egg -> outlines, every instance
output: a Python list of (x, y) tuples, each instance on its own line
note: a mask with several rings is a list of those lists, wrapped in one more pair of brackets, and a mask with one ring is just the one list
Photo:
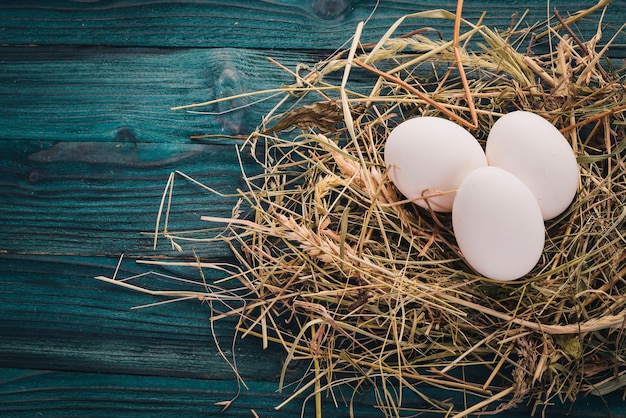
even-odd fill
[[(488, 165), (483, 149), (474, 137), (462, 127), (446, 119), (434, 117), (416, 117), (403, 122), (393, 129), (388, 137), (384, 150), (384, 159), (390, 178), (400, 192), (408, 199), (412, 199), (415, 204), (425, 208), (429, 207), (436, 211), (451, 212), (456, 190), (465, 176), (474, 169)], [(434, 194), (445, 192), (442, 195), (428, 198), (428, 203), (421, 197)]]
[(488, 136), (485, 150), (489, 165), (501, 168), (513, 174), (523, 181), (532, 191), (540, 207), (544, 221), (551, 219), (562, 213), (572, 201), (577, 191), (579, 172), (574, 152), (564, 136), (550, 122), (538, 115), (524, 111), (514, 111), (502, 117), (495, 122)]
[(480, 274), (488, 278), (501, 281), (509, 281), (517, 279), (528, 273), (538, 262), (543, 252), (545, 232), (541, 210), (531, 190), (519, 179), (509, 172), (497, 167), (488, 166), (476, 169), (467, 175), (458, 189), (452, 211), (452, 219), (453, 229), (459, 249), (469, 265)]

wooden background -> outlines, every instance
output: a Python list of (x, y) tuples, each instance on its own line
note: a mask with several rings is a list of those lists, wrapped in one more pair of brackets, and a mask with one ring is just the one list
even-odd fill
[[(232, 322), (218, 322), (212, 332), (208, 320), (208, 307), (192, 301), (137, 310), (129, 308), (161, 300), (93, 280), (96, 275), (112, 275), (121, 253), (127, 255), (119, 273), (125, 277), (152, 269), (134, 260), (174, 254), (165, 241), (153, 252), (151, 237), (140, 232), (153, 230), (160, 198), (169, 173), (178, 169), (219, 190), (229, 193), (240, 185), (240, 174), (231, 136), (249, 133), (274, 103), (269, 101), (236, 110), (243, 101), (206, 108), (214, 113), (232, 110), (227, 114), (201, 115), (169, 110), (175, 106), (292, 83), (291, 76), (267, 60), (271, 56), (293, 70), (299, 62), (313, 64), (349, 40), (358, 22), (367, 19), (377, 5), (374, 0), (128, 1), (25, 1), (0, 1), (0, 416), (252, 416), (252, 410), (264, 417), (299, 417), (301, 399), (276, 412), (274, 408), (289, 394), (276, 392), (283, 353), (275, 348), (263, 351), (255, 339), (240, 340), (234, 348), (238, 367), (249, 388), (223, 413), (215, 403), (233, 398), (239, 389), (233, 373), (218, 353), (214, 336), (231, 355)], [(535, 0), (520, 4), (514, 1), (482, 0), (465, 2), (464, 17), (475, 22), (485, 10), (488, 26), (508, 27), (512, 13), (529, 9), (528, 23), (544, 19), (553, 6), (563, 15), (594, 5), (595, 0), (554, 1)], [(228, 215), (234, 201), (208, 194), (179, 181), (170, 223), (180, 228), (198, 225), (199, 215)], [(381, 1), (365, 29), (362, 41), (376, 41), (397, 18), (407, 13), (436, 8), (456, 9), (455, 0)], [(626, 410), (619, 394), (602, 399), (582, 398), (574, 407), (557, 403), (548, 409), (548, 417), (569, 413), (578, 416), (626, 416)], [(616, 0), (603, 20), (615, 29), (626, 20), (626, 2)], [(200, 257), (228, 262), (229, 254), (225, 246), (197, 246)], [(379, 416), (365, 395), (356, 408), (357, 417)], [(452, 23), (423, 21), (418, 26), (436, 26), (449, 38)], [(192, 141), (190, 135), (215, 134), (222, 136), (205, 145)], [(611, 52), (613, 59), (626, 58), (624, 35)], [(582, 35), (589, 39), (596, 29), (591, 21), (578, 24)], [(326, 416), (346, 416), (347, 411), (328, 406)], [(528, 410), (523, 406), (505, 416), (528, 417)], [(169, 269), (169, 274), (194, 275), (193, 270)], [(179, 257), (190, 257), (191, 245)], [(405, 27), (415, 30), (415, 20)]]

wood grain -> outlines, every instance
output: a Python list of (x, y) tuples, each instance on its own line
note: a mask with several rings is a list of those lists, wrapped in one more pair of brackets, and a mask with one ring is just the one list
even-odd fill
[[(214, 258), (228, 256), (230, 252), (225, 244), (194, 244), (181, 242), (184, 252), (173, 251), (166, 241), (162, 240), (157, 252), (153, 251), (153, 234), (162, 197), (170, 172), (179, 170), (222, 193), (235, 195), (238, 188), (244, 187), (235, 146), (223, 144), (156, 144), (113, 142), (39, 142), (37, 141), (0, 141), (0, 164), (2, 195), (0, 202), (0, 251), (7, 253), (31, 253), (69, 255), (138, 255), (173, 254), (190, 257), (194, 249), (200, 257)], [(210, 231), (203, 230), (216, 227), (200, 220), (201, 215), (230, 216), (238, 197), (226, 198), (205, 190), (179, 176), (175, 181), (169, 224), (169, 231), (202, 230), (187, 236), (193, 238), (211, 238), (222, 229)], [(242, 155), (243, 162), (251, 160)]]
[(229, 401), (237, 396), (238, 389), (235, 381), (215, 381), (196, 379), (147, 376), (133, 376), (118, 374), (61, 372), (14, 369), (0, 370), (3, 378), (0, 382), (0, 411), (12, 417), (31, 417), (44, 411), (51, 416), (76, 417), (106, 417), (133, 418), (138, 416), (165, 417), (169, 416), (202, 417), (212, 416), (231, 417), (251, 416), (252, 409), (262, 416), (285, 418), (299, 416), (300, 411), (297, 404), (290, 404), (280, 411), (275, 411), (274, 407), (284, 400), (284, 396), (276, 392), (276, 384), (250, 379), (247, 383), (249, 390), (244, 389), (228, 409), (224, 411), (219, 402)]
[[(173, 416), (251, 416), (254, 409), (260, 416), (282, 418), (300, 416), (301, 398), (277, 412), (273, 408), (291, 394), (275, 392), (284, 354), (276, 346), (262, 352), (256, 339), (238, 340), (234, 350), (240, 371), (249, 386), (226, 412), (214, 403), (231, 399), (238, 392), (234, 373), (218, 352), (214, 336), (228, 352), (233, 338), (234, 321), (226, 319), (209, 328), (209, 307), (193, 300), (132, 311), (133, 306), (161, 302), (160, 298), (137, 293), (94, 280), (95, 275), (112, 275), (121, 253), (128, 255), (118, 274), (125, 276), (149, 272), (152, 268), (134, 261), (163, 255), (189, 259), (194, 251), (204, 259), (232, 262), (226, 245), (182, 242), (184, 252), (178, 253), (163, 239), (154, 252), (151, 237), (140, 232), (152, 232), (165, 182), (171, 172), (178, 169), (222, 192), (230, 193), (242, 186), (232, 135), (248, 134), (277, 102), (277, 98), (255, 103), (250, 98), (201, 109), (208, 114), (173, 111), (169, 108), (294, 83), (293, 77), (266, 59), (271, 56), (293, 70), (298, 63), (315, 64), (349, 41), (359, 21), (367, 20), (362, 42), (377, 41), (395, 20), (408, 13), (439, 8), (454, 10), (457, 1), (384, 1), (366, 0), (134, 1), (29, 0), (18, 2), (0, 2), (0, 416)], [(179, 178), (176, 182), (170, 225), (171, 230), (206, 228), (200, 215), (228, 216), (236, 199), (211, 194)], [(486, 10), (485, 25), (508, 28), (514, 14), (528, 9), (527, 24), (545, 19), (551, 13), (545, 0), (533, 0), (519, 6), (508, 0), (465, 1), (464, 17), (475, 23)], [(548, 406), (546, 416), (601, 416), (626, 417), (620, 393), (602, 399), (584, 398), (573, 404)], [(447, 38), (451, 38), (452, 21), (409, 20), (398, 29), (399, 34), (427, 26), (435, 27)], [(618, 0), (605, 16), (604, 41), (625, 21), (623, 1)], [(549, 7), (556, 7), (563, 16), (596, 4), (596, 0), (551, 0)], [(353, 415), (365, 418), (383, 415), (372, 407), (372, 391), (357, 396)], [(585, 40), (596, 34), (595, 15), (573, 27)], [(194, 279), (200, 274), (194, 268), (156, 268), (161, 273)], [(626, 54), (623, 33), (609, 53), (619, 64)], [(331, 399), (325, 399), (325, 416), (349, 416), (347, 407), (333, 408)], [(173, 286), (173, 282), (151, 275), (141, 283), (153, 286)], [(218, 136), (207, 144), (193, 143), (188, 137), (207, 134)], [(423, 388), (439, 398), (462, 399), (462, 395)], [(287, 379), (294, 382), (307, 365), (293, 365)], [(528, 407), (506, 413), (509, 418), (528, 417)], [(406, 397), (406, 406), (425, 407), (423, 401)], [(195, 237), (213, 236), (216, 232), (202, 229)], [(221, 277), (205, 270), (209, 281)], [(350, 82), (359, 85), (359, 69)], [(313, 407), (309, 401), (304, 416), (310, 416)], [(245, 167), (254, 167), (244, 156)]]
[[(235, 375), (227, 363), (219, 356), (214, 336), (231, 362), (235, 323), (229, 319), (216, 322), (212, 333), (209, 321), (210, 311), (208, 306), (196, 300), (135, 310), (131, 307), (166, 300), (134, 292), (129, 292), (94, 279), (95, 275), (113, 275), (118, 259), (76, 257), (26, 256), (0, 255), (0, 274), (3, 279), (0, 289), (0, 333), (2, 340), (0, 347), (0, 367), (8, 367), (91, 372), (125, 373), (132, 375), (156, 375), (231, 381)], [(259, 363), (260, 342), (253, 338), (239, 339), (234, 356), (244, 378), (274, 381), (283, 353), (275, 348), (263, 352), (264, 361)], [(167, 270), (138, 265), (131, 259), (126, 259), (119, 272), (120, 278), (154, 270), (171, 275), (184, 273), (187, 278), (200, 280), (198, 271)], [(145, 286), (176, 286), (176, 282), (153, 275), (143, 280)], [(219, 276), (207, 270), (206, 276), (209, 283)], [(216, 303), (216, 309), (225, 308)]]
[(197, 115), (184, 111), (171, 111), (172, 107), (205, 101), (294, 83), (294, 78), (266, 59), (273, 56), (291, 69), (301, 62), (312, 64), (320, 59), (318, 55), (280, 51), (259, 51), (240, 49), (133, 49), (57, 47), (3, 47), (0, 77), (0, 139), (71, 141), (188, 142), (190, 136), (208, 134), (235, 135), (248, 133), (261, 122), (262, 117), (278, 102), (278, 98), (241, 108), (257, 99), (237, 100), (199, 109), (211, 114)]
[[(245, 384), (249, 387), (238, 392), (236, 382), (155, 376), (134, 376), (106, 373), (80, 373), (6, 368), (0, 370), (0, 411), (13, 417), (31, 417), (46, 410), (46, 415), (69, 417), (100, 417), (133, 418), (139, 416), (161, 417), (182, 416), (253, 417), (252, 410), (260, 417), (287, 418), (312, 415), (312, 400), (305, 404), (305, 410), (301, 409), (304, 399), (299, 398), (278, 410), (274, 408), (285, 400), (286, 394), (276, 392), (276, 383), (248, 379)], [(593, 399), (580, 399), (569, 409), (563, 409), (558, 401), (539, 413), (552, 418), (570, 417), (591, 418), (607, 418), (607, 407), (597, 407)], [(351, 409), (354, 416), (361, 418), (377, 418), (384, 416), (368, 402), (374, 394), (369, 390), (357, 396)], [(330, 399), (324, 399), (323, 409), (325, 417), (349, 417), (350, 409), (346, 404), (350, 394), (347, 390), (343, 399), (337, 392), (338, 405), (334, 405)], [(521, 407), (506, 412), (506, 418), (527, 418), (531, 415), (528, 407)], [(425, 407), (423, 401), (406, 402), (413, 408)], [(225, 410), (218, 403), (233, 400), (231, 406)], [(620, 402), (619, 397), (607, 397), (606, 402)], [(612, 413), (611, 418), (624, 418), (626, 414)], [(434, 418), (441, 415), (421, 414), (424, 418)], [(429, 390), (425, 388), (424, 393), (429, 394)], [(450, 397), (460, 397), (452, 393)]]
[[(375, 11), (366, 27), (363, 39), (367, 42), (376, 41), (399, 17), (410, 13), (441, 8), (454, 11), (456, 7), (455, 0), (431, 1), (383, 1), (376, 7), (376, 1), (324, 0), (299, 1), (295, 0), (209, 1), (151, 1), (131, 2), (108, 0), (90, 2), (30, 0), (22, 2), (8, 2), (0, 5), (0, 23), (2, 43), (16, 45), (32, 44), (41, 45), (67, 45), (163, 47), (221, 47), (268, 49), (274, 48), (305, 49), (334, 49), (345, 43), (352, 35), (359, 21), (365, 21)], [(479, 2), (465, 2), (464, 18), (476, 22), (485, 11), (487, 15), (485, 23), (493, 27), (508, 27), (514, 14), (520, 15), (528, 9), (528, 23), (545, 20), (552, 13), (551, 7), (557, 7), (563, 16), (591, 6), (597, 2), (585, 0), (551, 1), (549, 10), (544, 1), (532, 0), (516, 6), (497, 0), (483, 0)], [(451, 33), (452, 23), (422, 19), (406, 23), (401, 29), (406, 32), (425, 26), (435, 26), (447, 36)], [(618, 27), (623, 23), (619, 14), (606, 14), (604, 21), (611, 26)], [(581, 32), (593, 33), (596, 29), (591, 21), (580, 23)]]

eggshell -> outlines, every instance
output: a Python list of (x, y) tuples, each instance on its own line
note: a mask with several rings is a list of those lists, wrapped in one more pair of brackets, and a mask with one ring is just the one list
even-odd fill
[[(393, 129), (387, 140), (384, 151), (384, 159), (389, 171), (389, 176), (400, 192), (408, 199), (414, 199), (436, 191), (442, 192), (449, 191), (453, 192), (428, 199), (431, 208), (436, 211), (451, 212), (455, 192), (464, 177), (473, 170), (487, 165), (486, 156), (481, 146), (469, 132), (460, 126), (445, 119), (433, 117), (417, 117), (403, 122)], [(425, 208), (429, 205), (422, 199), (413, 202)]]
[(545, 237), (544, 226), (540, 208), (532, 192), (520, 179), (505, 170), (495, 167), (484, 167), (475, 170), (468, 174), (460, 186), (455, 199), (452, 214), (453, 229), (459, 247), (468, 264), (485, 277), (502, 281), (514, 280), (526, 275), (536, 264), (542, 255)]
[(577, 191), (579, 171), (574, 153), (566, 139), (550, 122), (538, 115), (524, 111), (515, 111), (504, 116), (497, 120), (489, 133), (486, 145), (486, 153), (489, 165), (502, 168), (518, 177), (531, 189), (539, 204), (544, 220), (552, 219), (562, 213), (572, 201)]

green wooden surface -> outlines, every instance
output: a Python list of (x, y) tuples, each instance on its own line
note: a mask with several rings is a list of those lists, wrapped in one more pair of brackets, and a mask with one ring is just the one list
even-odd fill
[[(240, 186), (241, 176), (234, 145), (218, 145), (113, 142), (60, 142), (20, 140), (0, 141), (0, 152), (6, 160), (2, 168), (2, 189), (4, 198), (0, 203), (0, 250), (9, 253), (32, 253), (118, 256), (123, 253), (133, 256), (152, 254), (152, 237), (140, 233), (154, 230), (160, 199), (170, 172), (175, 169), (211, 184), (215, 189), (231, 192)], [(209, 211), (222, 216), (229, 215), (237, 199), (226, 199), (206, 192), (189, 182), (178, 181), (175, 190), (175, 201), (170, 215), (171, 223), (182, 229), (199, 227), (198, 218)], [(190, 256), (194, 247), (204, 257), (226, 256), (230, 254), (224, 244), (188, 246), (186, 254)], [(163, 245), (158, 252), (169, 253), (167, 245)]]
[[(277, 377), (284, 354), (274, 347), (262, 352), (259, 342), (251, 338), (238, 341), (232, 352), (233, 321), (219, 321), (211, 330), (208, 306), (192, 301), (132, 311), (131, 307), (161, 300), (94, 281), (94, 275), (111, 275), (121, 253), (127, 254), (120, 275), (142, 274), (152, 268), (134, 261), (164, 254), (190, 259), (194, 250), (205, 259), (231, 261), (225, 245), (188, 245), (179, 254), (162, 241), (157, 251), (152, 250), (152, 237), (140, 233), (152, 230), (166, 179), (172, 170), (180, 170), (223, 192), (232, 192), (242, 184), (232, 136), (249, 132), (276, 102), (271, 99), (240, 110), (232, 110), (251, 101), (241, 100), (207, 109), (214, 114), (201, 115), (169, 110), (173, 106), (293, 83), (289, 75), (266, 59), (271, 56), (292, 70), (299, 62), (314, 64), (348, 40), (359, 21), (367, 18), (375, 7), (375, 1), (326, 0), (224, 1), (171, 2), (65, 1), (0, 1), (0, 416), (244, 416), (299, 417), (301, 399), (278, 411), (273, 410), (290, 392), (277, 393)], [(235, 200), (204, 192), (178, 178), (170, 223), (180, 229), (197, 227), (200, 215), (228, 216)], [(557, 7), (562, 15), (591, 6), (595, 1), (533, 1), (512, 7), (512, 1), (466, 1), (464, 16), (474, 21), (486, 10), (489, 26), (508, 26), (512, 13), (529, 9), (528, 23), (545, 18), (549, 8)], [(398, 17), (411, 12), (442, 7), (454, 10), (456, 1), (382, 1), (366, 27), (363, 41), (375, 41)], [(547, 416), (626, 416), (620, 392), (604, 398), (583, 398), (573, 405), (556, 403), (547, 409)], [(235, 375), (217, 349), (216, 340), (238, 367), (248, 386), (226, 411), (214, 403), (232, 399), (238, 391)], [(617, 0), (604, 19), (609, 31), (626, 21), (626, 3)], [(355, 405), (356, 417), (382, 416), (371, 407), (371, 394), (362, 394)], [(406, 22), (406, 30), (436, 25), (446, 36), (450, 36), (451, 22)], [(624, 35), (608, 53), (619, 62), (626, 57)], [(596, 30), (592, 19), (578, 23), (577, 30), (588, 39)], [(159, 271), (198, 279), (196, 270), (170, 268)], [(348, 416), (348, 408), (334, 409), (329, 400), (324, 406), (327, 416)], [(219, 135), (208, 144), (192, 142), (190, 135)], [(528, 417), (527, 405), (501, 416)], [(289, 370), (288, 379), (296, 380), (303, 369)], [(420, 400), (408, 400), (411, 406), (420, 406)], [(311, 416), (310, 402), (303, 416)]]
[[(357, 23), (367, 19), (376, 6), (376, 0), (306, 0), (251, 0), (244, 3), (230, 0), (215, 0), (175, 2), (171, 1), (133, 1), (127, 2), (111, 0), (90, 2), (25, 0), (21, 1), (4, 1), (0, 3), (0, 24), (3, 42), (18, 45), (34, 44), (41, 45), (102, 45), (152, 47), (222, 47), (268, 49), (281, 48), (294, 50), (335, 49), (351, 36)], [(467, 1), (464, 7), (464, 17), (475, 22), (483, 12), (488, 11), (486, 23), (493, 26), (508, 26), (513, 12), (522, 13), (529, 8), (528, 22), (533, 22), (547, 18), (547, 2), (537, 0), (522, 2), (491, 0)], [(456, 0), (431, 1), (396, 0), (380, 2), (363, 37), (363, 41), (376, 41), (397, 18), (409, 13), (437, 8), (455, 10)], [(552, 0), (549, 8), (557, 7), (563, 15), (590, 7), (596, 1), (574, 0)], [(618, 13), (605, 16), (605, 22), (619, 27), (624, 22)], [(452, 26), (437, 22), (437, 27), (445, 33), (450, 33)], [(580, 26), (585, 31), (595, 30), (594, 24), (590, 22)]]

